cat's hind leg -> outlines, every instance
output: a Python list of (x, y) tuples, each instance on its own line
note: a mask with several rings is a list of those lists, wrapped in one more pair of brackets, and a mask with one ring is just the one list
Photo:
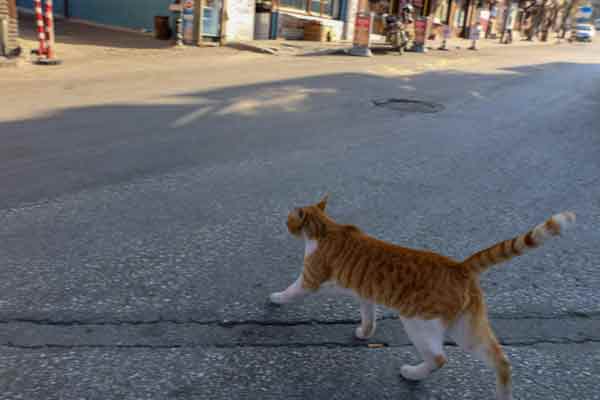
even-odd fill
[(479, 313), (475, 315), (467, 313), (464, 313), (449, 329), (449, 335), (464, 351), (468, 352), (494, 370), (496, 374), (496, 396), (497, 400), (512, 400), (511, 366), (507, 358), (490, 327), (486, 314)]
[(423, 360), (419, 365), (404, 365), (401, 369), (401, 373), (404, 378), (411, 380), (421, 380), (426, 378), (433, 372), (441, 368), (447, 361), (443, 348), (444, 336), (446, 329), (445, 325), (440, 319), (426, 320), (415, 318), (401, 318), (405, 330), (409, 338), (416, 348)]

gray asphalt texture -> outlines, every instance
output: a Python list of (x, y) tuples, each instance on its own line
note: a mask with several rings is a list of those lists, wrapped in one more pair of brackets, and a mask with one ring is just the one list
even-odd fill
[[(189, 105), (108, 105), (68, 109), (35, 119), (0, 123), (0, 395), (1, 399), (368, 399), (492, 399), (494, 375), (449, 344), (449, 365), (421, 384), (408, 383), (398, 376), (401, 364), (418, 361), (392, 310), (379, 309), (380, 328), (370, 343), (384, 345), (373, 349), (351, 337), (360, 316), (353, 300), (316, 295), (300, 304), (278, 307), (267, 305), (268, 293), (284, 288), (299, 274), (303, 245), (289, 236), (284, 224), (288, 210), (330, 193), (329, 213), (337, 220), (357, 225), (374, 236), (408, 246), (430, 249), (460, 259), (482, 248), (525, 231), (557, 212), (571, 210), (578, 214), (577, 227), (537, 251), (491, 270), (482, 277), (493, 324), (513, 364), (516, 399), (599, 399), (600, 343), (600, 64), (569, 61), (536, 64), (535, 52), (563, 51), (566, 60), (579, 50), (561, 48), (536, 50), (522, 49), (480, 56), (492, 64), (510, 55), (515, 65), (503, 71), (432, 71), (404, 78), (362, 73), (327, 73), (296, 79), (181, 93), (197, 102)], [(432, 102), (444, 106), (438, 113), (421, 113), (375, 106), (373, 101), (394, 97)], [(211, 106), (211, 112), (174, 127), (173, 122), (198, 110), (202, 101)]]

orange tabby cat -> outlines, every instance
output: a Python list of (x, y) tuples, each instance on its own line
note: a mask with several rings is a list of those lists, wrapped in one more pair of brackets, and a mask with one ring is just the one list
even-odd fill
[(325, 213), (327, 196), (317, 204), (296, 209), (289, 214), (287, 224), (290, 233), (305, 239), (304, 266), (300, 277), (284, 291), (271, 294), (270, 299), (273, 303), (282, 304), (295, 300), (328, 284), (348, 289), (360, 297), (361, 324), (354, 333), (359, 339), (367, 339), (375, 333), (375, 303), (397, 309), (407, 334), (423, 358), (423, 362), (417, 365), (403, 365), (401, 375), (410, 380), (422, 380), (447, 362), (443, 347), (445, 332), (463, 349), (483, 361), (495, 370), (497, 378), (497, 399), (512, 399), (510, 364), (489, 325), (484, 297), (479, 284), (479, 275), (489, 267), (512, 258), (540, 245), (550, 237), (560, 234), (563, 229), (574, 223), (575, 215), (569, 212), (557, 214), (525, 234), (497, 244), (473, 255), (462, 262), (431, 252), (401, 247), (369, 237), (354, 226), (338, 224)]

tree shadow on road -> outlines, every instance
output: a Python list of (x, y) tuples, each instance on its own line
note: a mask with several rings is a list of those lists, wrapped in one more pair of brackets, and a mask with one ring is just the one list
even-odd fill
[[(516, 113), (526, 101), (535, 101), (535, 94), (518, 99), (501, 99), (502, 90), (565, 68), (573, 70), (588, 68), (583, 64), (551, 63), (534, 66), (516, 67), (485, 74), (454, 71), (437, 71), (408, 76), (393, 74), (387, 76), (343, 73), (185, 93), (179, 95), (149, 99), (143, 104), (113, 104), (65, 109), (40, 118), (0, 123), (0, 138), (3, 142), (0, 159), (8, 172), (0, 180), (5, 187), (15, 187), (15, 192), (5, 194), (0, 207), (7, 207), (22, 201), (31, 202), (87, 187), (125, 181), (181, 168), (200, 166), (293, 151), (298, 148), (326, 142), (331, 133), (350, 142), (372, 135), (371, 128), (384, 121), (410, 137), (414, 132), (403, 130), (403, 118), (416, 118), (426, 121), (457, 113), (469, 117), (468, 107), (475, 107), (486, 102), (513, 102)], [(378, 107), (375, 103), (389, 98), (430, 102), (445, 106), (447, 110), (436, 114), (424, 114), (405, 109)], [(48, 173), (57, 183), (51, 187), (41, 184)], [(35, 178), (39, 185), (22, 185), (17, 182)]]

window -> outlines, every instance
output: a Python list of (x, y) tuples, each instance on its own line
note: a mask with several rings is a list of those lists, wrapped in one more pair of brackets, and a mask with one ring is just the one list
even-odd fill
[(312, 15), (321, 16), (326, 16), (335, 17), (334, 12), (335, 8), (333, 4), (338, 2), (334, 0), (280, 0), (280, 6), (285, 8), (289, 8), (297, 10), (306, 12)]
[(294, 8), (292, 9), (306, 10), (307, 6), (307, 0), (280, 0), (280, 5), (283, 7)]

